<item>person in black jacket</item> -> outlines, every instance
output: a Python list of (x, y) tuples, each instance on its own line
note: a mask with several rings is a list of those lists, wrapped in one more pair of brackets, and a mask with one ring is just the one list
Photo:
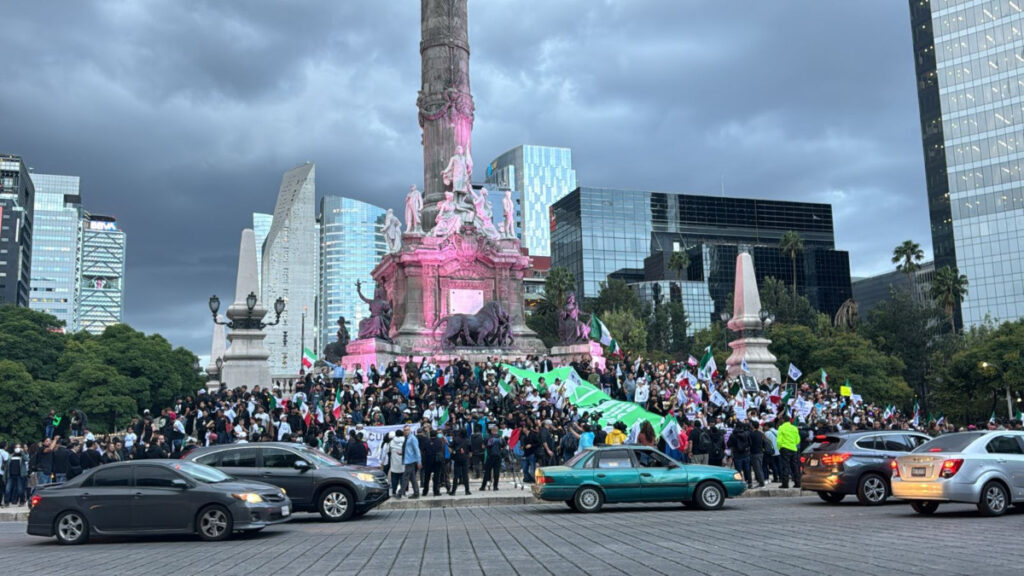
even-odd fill
[(760, 430), (759, 422), (751, 419), (749, 432), (750, 444), (750, 466), (757, 481), (757, 488), (765, 488), (764, 466), (763, 459), (766, 449), (770, 451), (770, 443)]
[(471, 452), (471, 446), (466, 434), (465, 429), (460, 428), (457, 432), (451, 447), (452, 460), (454, 465), (453, 479), (449, 495), (454, 495), (460, 483), (465, 486), (465, 495), (472, 495), (469, 488), (468, 467), (469, 459)]
[[(750, 459), (752, 442), (746, 422), (739, 422), (734, 429), (728, 441), (728, 446), (732, 451), (733, 462), (736, 470), (742, 472), (749, 489), (752, 488), (751, 473), (750, 467), (751, 463)], [(758, 442), (760, 445), (760, 440), (758, 437)]]
[(708, 464), (714, 466), (720, 466), (723, 464), (724, 456), (724, 434), (722, 430), (716, 426), (712, 426), (710, 430), (711, 438), (711, 448), (708, 454)]
[(345, 451), (345, 463), (351, 465), (366, 466), (368, 455), (366, 447), (361, 437), (355, 429), (351, 429), (350, 436)]
[(429, 491), (431, 479), (433, 477), (433, 496), (440, 496), (441, 478), (442, 467), (444, 466), (444, 450), (442, 440), (438, 438), (436, 430), (432, 429), (428, 431), (428, 440), (420, 443), (422, 456), (424, 473), (422, 488), (422, 495), (426, 496)]

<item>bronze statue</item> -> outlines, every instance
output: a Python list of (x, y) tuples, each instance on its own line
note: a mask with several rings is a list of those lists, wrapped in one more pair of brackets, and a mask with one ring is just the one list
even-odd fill
[(346, 354), (347, 345), (350, 341), (350, 335), (346, 325), (346, 319), (341, 315), (336, 322), (339, 327), (337, 334), (337, 340), (326, 345), (323, 351), (323, 359), (332, 364), (337, 364)]
[(580, 320), (580, 311), (576, 301), (575, 292), (571, 291), (567, 293), (565, 306), (559, 311), (557, 330), (557, 334), (560, 344), (565, 345), (571, 345), (589, 342), (590, 327), (588, 323)]
[(478, 347), (495, 346), (500, 347), (510, 345), (513, 341), (511, 333), (510, 318), (508, 314), (498, 302), (488, 302), (475, 314), (453, 314), (438, 320), (434, 327), (434, 332), (444, 323), (445, 329), (441, 339), (442, 348), (450, 348), (458, 346)]
[(372, 300), (363, 296), (361, 292), (361, 281), (356, 280), (357, 293), (361, 299), (370, 306), (370, 317), (360, 320), (358, 334), (359, 339), (380, 339), (391, 343), (390, 332), (392, 313), (392, 308), (387, 299), (386, 292), (382, 284), (378, 283)]

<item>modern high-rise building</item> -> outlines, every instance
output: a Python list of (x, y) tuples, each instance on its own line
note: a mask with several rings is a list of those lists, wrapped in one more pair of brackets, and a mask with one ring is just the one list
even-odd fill
[(353, 199), (339, 196), (326, 196), (321, 199), (319, 216), (320, 244), (320, 275), (319, 298), (321, 317), (319, 324), (321, 328), (320, 344), (324, 346), (336, 340), (338, 317), (345, 318), (351, 337), (355, 339), (359, 321), (369, 315), (368, 306), (357, 296), (355, 285), (357, 280), (363, 281), (364, 294), (370, 296), (374, 288), (374, 281), (370, 273), (387, 251), (382, 229), (386, 212), (383, 208)]
[(970, 280), (969, 293), (961, 306), (961, 321), (964, 326), (978, 325), (988, 316), (1005, 321), (1024, 317), (1024, 186), (1021, 179), (1024, 160), (1024, 3), (1019, 0), (910, 0), (910, 6), (929, 209), (936, 270), (946, 266), (955, 267)]
[[(552, 206), (552, 267), (566, 267), (575, 276), (577, 297), (594, 298), (609, 275), (627, 280), (645, 297), (654, 293), (654, 285), (642, 286), (646, 282), (663, 282), (658, 289), (666, 300), (682, 302), (695, 329), (708, 324), (719, 312), (732, 312), (727, 305), (734, 286), (736, 256), (741, 248), (751, 251), (758, 283), (771, 276), (790, 284), (793, 277), (793, 262), (777, 248), (784, 232), (791, 230), (801, 234), (805, 247), (795, 261), (797, 290), (817, 309), (832, 316), (851, 295), (848, 252), (835, 250), (832, 210), (830, 205), (767, 200), (727, 198), (581, 187)], [(690, 264), (684, 272), (671, 270), (671, 253), (686, 252)]]
[(80, 250), (82, 210), (78, 176), (69, 176), (32, 173), (31, 178), (35, 187), (34, 216), (33, 261), (31, 273), (30, 307), (50, 314), (63, 321), (66, 332), (76, 332), (79, 328), (77, 301), (80, 283)]
[(517, 211), (515, 217), (517, 237), (521, 239), (521, 245), (535, 256), (551, 256), (549, 208), (552, 204), (577, 188), (576, 173), (572, 166), (571, 149), (565, 148), (529, 145), (521, 145), (502, 154), (488, 165), (486, 181), (488, 186), (494, 189), (491, 199), (497, 213), (503, 213), (501, 192), (512, 189)]
[(78, 328), (94, 334), (100, 334), (109, 326), (123, 322), (125, 286), (126, 234), (118, 228), (116, 218), (86, 213), (81, 223), (80, 250), (80, 285), (77, 305)]
[(35, 191), (28, 169), (20, 157), (13, 155), (0, 155), (0, 305), (7, 304), (24, 307), (28, 307), (30, 302), (30, 294)]
[(935, 267), (933, 261), (928, 261), (920, 264), (920, 268), (911, 273), (911, 277), (901, 271), (892, 271), (870, 277), (854, 279), (852, 283), (853, 296), (858, 306), (858, 315), (862, 318), (866, 318), (871, 311), (884, 302), (889, 301), (893, 290), (916, 291), (919, 301), (925, 301), (930, 298), (930, 289), (934, 277)]
[(285, 298), (286, 307), (279, 324), (267, 328), (266, 345), (270, 353), (269, 363), (274, 376), (297, 376), (301, 370), (302, 347), (314, 348), (318, 324), (316, 314), (318, 240), (315, 225), (315, 164), (307, 163), (286, 172), (283, 176), (273, 216), (273, 223), (263, 244), (261, 301), (268, 307), (279, 297)]
[(252, 221), (255, 238), (256, 247), (258, 284), (262, 287), (262, 251), (264, 242), (271, 228), (273, 221), (273, 214), (259, 213), (254, 212), (252, 215)]

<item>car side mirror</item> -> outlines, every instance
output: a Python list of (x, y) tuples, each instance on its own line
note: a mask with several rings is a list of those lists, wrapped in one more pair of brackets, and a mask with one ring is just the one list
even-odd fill
[(297, 470), (301, 471), (305, 471), (310, 468), (310, 464), (303, 460), (296, 460), (293, 466)]
[(173, 479), (170, 484), (172, 488), (183, 489), (188, 489), (188, 484), (185, 480), (181, 479)]

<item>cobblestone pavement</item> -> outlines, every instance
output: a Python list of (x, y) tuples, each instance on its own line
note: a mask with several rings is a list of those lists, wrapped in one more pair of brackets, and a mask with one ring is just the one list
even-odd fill
[(722, 511), (702, 512), (671, 505), (610, 506), (597, 515), (576, 515), (563, 506), (536, 505), (377, 511), (345, 524), (324, 524), (312, 515), (298, 515), (292, 522), (222, 543), (205, 543), (189, 537), (95, 539), (85, 546), (62, 547), (53, 540), (27, 536), (22, 522), (0, 523), (0, 565), (15, 568), (18, 574), (142, 574), (146, 573), (235, 575), (402, 574), (558, 574), (672, 574), (818, 575), (903, 574), (933, 576), (948, 574), (1019, 574), (1021, 565), (1020, 538), (1024, 510), (1015, 509), (1003, 518), (980, 518), (973, 506), (943, 505), (933, 517), (918, 516), (902, 503), (867, 509), (849, 501), (836, 506), (824, 505), (816, 497), (730, 500)]

